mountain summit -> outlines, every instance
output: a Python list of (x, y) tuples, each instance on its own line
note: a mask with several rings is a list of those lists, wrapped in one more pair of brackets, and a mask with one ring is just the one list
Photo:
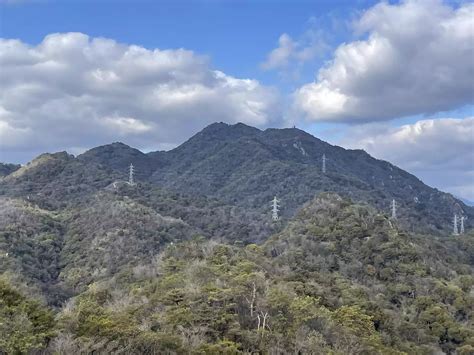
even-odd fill
[[(0, 193), (16, 196), (31, 194), (41, 194), (42, 199), (57, 198), (67, 203), (69, 195), (76, 197), (105, 188), (115, 180), (126, 180), (130, 163), (135, 166), (136, 181), (191, 196), (200, 196), (217, 200), (229, 206), (236, 206), (260, 214), (269, 214), (269, 204), (275, 195), (281, 202), (281, 214), (283, 221), (292, 217), (300, 207), (320, 192), (334, 192), (357, 201), (366, 203), (388, 214), (392, 200), (397, 202), (398, 223), (408, 229), (421, 232), (447, 233), (451, 231), (451, 222), (454, 214), (465, 215), (469, 224), (474, 220), (474, 209), (451, 195), (430, 187), (411, 174), (385, 161), (375, 159), (362, 150), (349, 150), (329, 144), (299, 129), (293, 128), (260, 130), (241, 123), (235, 124), (213, 123), (173, 150), (145, 154), (122, 143), (115, 143), (91, 149), (75, 158), (64, 153), (42, 156), (15, 172), (8, 174), (0, 180)], [(58, 190), (65, 194), (58, 198)]]
[[(157, 167), (150, 179), (153, 183), (166, 188), (193, 194), (212, 196), (228, 203), (264, 211), (268, 210), (269, 201), (276, 195), (281, 201), (283, 215), (290, 218), (300, 206), (321, 192), (336, 192), (344, 196), (373, 205), (380, 210), (388, 213), (391, 201), (395, 199), (398, 206), (399, 219), (415, 230), (446, 231), (450, 230), (453, 213), (473, 216), (473, 209), (451, 196), (426, 185), (413, 175), (385, 161), (375, 159), (362, 150), (347, 150), (327, 143), (299, 129), (267, 129), (263, 131), (241, 124), (231, 125), (219, 123), (208, 127), (177, 148), (166, 153), (166, 163)], [(325, 157), (326, 173), (323, 172), (323, 156)]]

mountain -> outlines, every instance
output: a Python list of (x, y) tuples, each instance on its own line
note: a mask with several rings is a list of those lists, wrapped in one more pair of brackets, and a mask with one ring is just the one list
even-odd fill
[(107, 186), (117, 179), (124, 175), (117, 172), (112, 169), (93, 162), (84, 162), (65, 152), (51, 154), (47, 153), (41, 155), (14, 172), (0, 179), (0, 195), (25, 199), (43, 208), (54, 209), (71, 205), (90, 194), (94, 193)]
[[(414, 176), (388, 162), (375, 159), (362, 150), (347, 150), (324, 142), (299, 129), (268, 129), (263, 131), (240, 123), (233, 125), (217, 122), (207, 127), (172, 151), (145, 153), (119, 142), (91, 149), (75, 158), (65, 153), (45, 154), (6, 176), (0, 181), (0, 193), (13, 196), (34, 198), (45, 206), (63, 204), (94, 193), (116, 181), (127, 181), (129, 165), (134, 164), (135, 180), (182, 194), (215, 199), (226, 205), (239, 207), (257, 214), (270, 214), (269, 204), (275, 195), (280, 201), (283, 223), (293, 216), (300, 207), (320, 192), (336, 192), (357, 201), (363, 201), (388, 214), (392, 200), (396, 200), (398, 222), (408, 230), (442, 234), (452, 231), (452, 219), (454, 214), (467, 216), (466, 226), (471, 229), (474, 225), (474, 208), (451, 195), (428, 186)], [(321, 171), (323, 154), (326, 158), (326, 172)]]
[(153, 160), (147, 155), (136, 149), (130, 147), (122, 143), (113, 143), (111, 144), (91, 149), (77, 157), (78, 160), (85, 163), (93, 163), (108, 167), (114, 170), (122, 172), (126, 172), (131, 164), (133, 164), (137, 172), (137, 177), (141, 179), (145, 179), (156, 169), (156, 165)]
[[(299, 207), (319, 192), (332, 191), (359, 201), (365, 201), (388, 214), (392, 198), (397, 201), (399, 218), (409, 229), (417, 231), (444, 232), (451, 230), (451, 221), (454, 213), (463, 214), (474, 217), (474, 209), (450, 195), (429, 187), (414, 176), (387, 162), (375, 159), (362, 150), (347, 150), (324, 142), (298, 129), (269, 129), (262, 131), (241, 124), (233, 125), (218, 123), (208, 127), (174, 150), (168, 151), (149, 180), (165, 188), (190, 193), (216, 197), (224, 202), (262, 211), (268, 210), (269, 201), (276, 195), (281, 201), (282, 213), (287, 218), (292, 217)], [(326, 173), (322, 172), (322, 156), (326, 157)]]
[[(470, 354), (474, 350), (473, 315), (474, 260), (473, 209), (450, 195), (431, 188), (409, 173), (358, 150), (348, 150), (330, 145), (296, 128), (260, 130), (243, 124), (229, 125), (216, 122), (171, 151), (145, 153), (119, 142), (97, 147), (75, 157), (65, 152), (42, 154), (24, 166), (10, 167), (0, 181), (0, 353), (194, 353), (198, 354), (275, 353), (388, 354)], [(451, 236), (451, 218), (454, 213), (467, 215), (466, 234)], [(281, 202), (281, 219), (272, 222), (269, 203), (275, 195)], [(397, 200), (397, 219), (387, 217), (392, 199)], [(128, 184), (129, 165), (134, 164), (136, 184)], [(326, 172), (322, 171), (322, 155), (326, 157)]]
[(14, 164), (0, 163), (0, 177), (2, 177), (10, 174), (17, 170), (22, 166), (20, 165)]

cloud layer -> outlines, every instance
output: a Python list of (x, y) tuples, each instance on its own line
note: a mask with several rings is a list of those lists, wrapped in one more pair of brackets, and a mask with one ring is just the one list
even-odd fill
[(429, 119), (398, 127), (391, 127), (385, 124), (371, 124), (355, 126), (347, 133), (346, 138), (342, 140), (341, 145), (352, 148), (361, 148), (378, 158), (387, 160), (413, 173), (430, 185), (439, 187), (444, 190), (474, 201), (474, 116), (463, 119)]
[(31, 46), (18, 40), (0, 39), (0, 149), (2, 153), (18, 159), (52, 149), (75, 147), (79, 150), (83, 148), (120, 139), (141, 148), (156, 148), (170, 146), (180, 142), (205, 125), (216, 121), (243, 122), (258, 126), (266, 125), (279, 118), (278, 95), (274, 89), (263, 86), (256, 80), (236, 78), (212, 69), (207, 58), (183, 49), (172, 50), (148, 49), (139, 46), (122, 44), (110, 39), (89, 37), (81, 33), (60, 33), (48, 35), (39, 45)]
[(367, 34), (369, 38), (340, 45), (335, 52), (333, 60), (319, 71), (316, 82), (304, 85), (294, 93), (294, 105), (296, 110), (312, 120), (323, 121), (358, 122), (379, 121), (417, 114), (428, 114), (451, 109), (474, 102), (474, 84), (472, 80), (474, 76), (474, 4), (466, 3), (455, 9), (445, 5), (440, 0), (407, 0), (394, 6), (383, 2), (367, 10), (355, 24), (356, 31), (361, 34)]

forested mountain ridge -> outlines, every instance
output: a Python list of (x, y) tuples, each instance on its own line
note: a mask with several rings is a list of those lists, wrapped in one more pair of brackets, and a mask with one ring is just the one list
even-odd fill
[[(256, 209), (265, 209), (273, 196), (278, 196), (281, 200), (283, 214), (287, 217), (292, 217), (296, 210), (318, 193), (328, 191), (334, 191), (358, 201), (365, 201), (383, 211), (387, 211), (393, 198), (398, 202), (400, 219), (410, 230), (437, 232), (450, 230), (453, 213), (474, 216), (474, 209), (450, 195), (427, 186), (414, 176), (387, 162), (375, 159), (362, 150), (347, 150), (324, 142), (299, 129), (269, 129), (262, 131), (241, 124), (231, 125), (217, 123), (208, 127), (179, 147), (164, 154), (166, 161), (152, 175), (151, 180), (166, 188), (214, 196), (226, 202)], [(326, 173), (322, 172), (322, 155), (326, 156)]]
[[(260, 214), (268, 212), (269, 201), (276, 195), (281, 201), (282, 215), (287, 221), (305, 203), (320, 192), (333, 191), (357, 201), (364, 201), (388, 213), (392, 199), (397, 201), (399, 222), (408, 230), (417, 232), (450, 233), (454, 214), (467, 216), (466, 223), (471, 228), (474, 222), (474, 209), (451, 195), (425, 185), (419, 179), (389, 163), (375, 159), (361, 150), (347, 150), (324, 142), (299, 129), (268, 129), (264, 131), (241, 124), (230, 125), (215, 122), (175, 149), (165, 152), (143, 153), (122, 143), (116, 143), (91, 149), (75, 158), (65, 153), (44, 154), (18, 170), (0, 179), (0, 194), (11, 196), (35, 198), (42, 203), (52, 205), (71, 201), (96, 192), (115, 181), (128, 179), (127, 172), (130, 164), (134, 164), (136, 180), (183, 194), (215, 198), (225, 204), (244, 208)], [(326, 156), (326, 173), (322, 172), (322, 155)]]
[[(210, 354), (262, 353), (339, 354), (469, 354), (474, 351), (473, 316), (474, 237), (469, 219), (466, 223), (467, 234), (451, 236), (451, 218), (455, 212), (470, 217), (474, 210), (451, 196), (426, 186), (415, 177), (364, 152), (334, 147), (298, 129), (271, 129), (263, 131), (242, 124), (230, 125), (219, 123), (208, 127), (174, 150), (146, 154), (119, 142), (95, 148), (75, 157), (65, 152), (43, 154), (24, 166), (9, 166), (0, 184), (0, 353), (45, 353)], [(282, 201), (281, 220), (272, 222), (270, 201), (275, 195)], [(387, 217), (391, 200), (395, 198), (399, 207), (397, 220)], [(127, 184), (129, 164), (135, 165), (135, 185)], [(322, 170), (322, 154), (326, 154), (326, 174)]]

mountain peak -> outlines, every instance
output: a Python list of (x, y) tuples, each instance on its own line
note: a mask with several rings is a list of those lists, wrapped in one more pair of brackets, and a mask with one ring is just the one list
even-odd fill
[(114, 142), (112, 143), (103, 145), (92, 148), (81, 154), (77, 157), (82, 157), (87, 156), (91, 154), (95, 154), (98, 152), (112, 151), (123, 150), (135, 150), (137, 149), (131, 147), (124, 143), (120, 142)]
[(199, 136), (205, 135), (209, 136), (209, 135), (213, 136), (218, 135), (223, 138), (239, 138), (243, 136), (248, 136), (257, 134), (262, 132), (258, 128), (252, 127), (243, 123), (239, 122), (235, 124), (229, 124), (222, 122), (217, 122), (208, 126), (198, 133)]
[[(47, 175), (43, 171), (54, 172), (62, 171), (63, 167), (75, 158), (66, 152), (64, 150), (63, 152), (51, 153), (45, 153), (40, 155), (24, 166), (23, 166), (16, 170), (4, 179), (14, 179), (19, 178), (24, 176), (28, 176), (38, 174), (38, 176)], [(44, 180), (47, 181), (47, 178)]]
[(110, 144), (99, 146), (91, 149), (85, 152), (78, 156), (78, 159), (82, 160), (93, 159), (93, 158), (101, 160), (111, 158), (115, 156), (122, 156), (127, 155), (138, 156), (147, 155), (137, 149), (131, 147), (121, 142), (115, 142)]
[(110, 144), (97, 147), (89, 150), (77, 157), (80, 161), (91, 163), (96, 163), (125, 173), (131, 163), (136, 167), (138, 173), (145, 176), (151, 173), (154, 168), (153, 160), (151, 157), (137, 149), (129, 146), (121, 142), (115, 142)]

